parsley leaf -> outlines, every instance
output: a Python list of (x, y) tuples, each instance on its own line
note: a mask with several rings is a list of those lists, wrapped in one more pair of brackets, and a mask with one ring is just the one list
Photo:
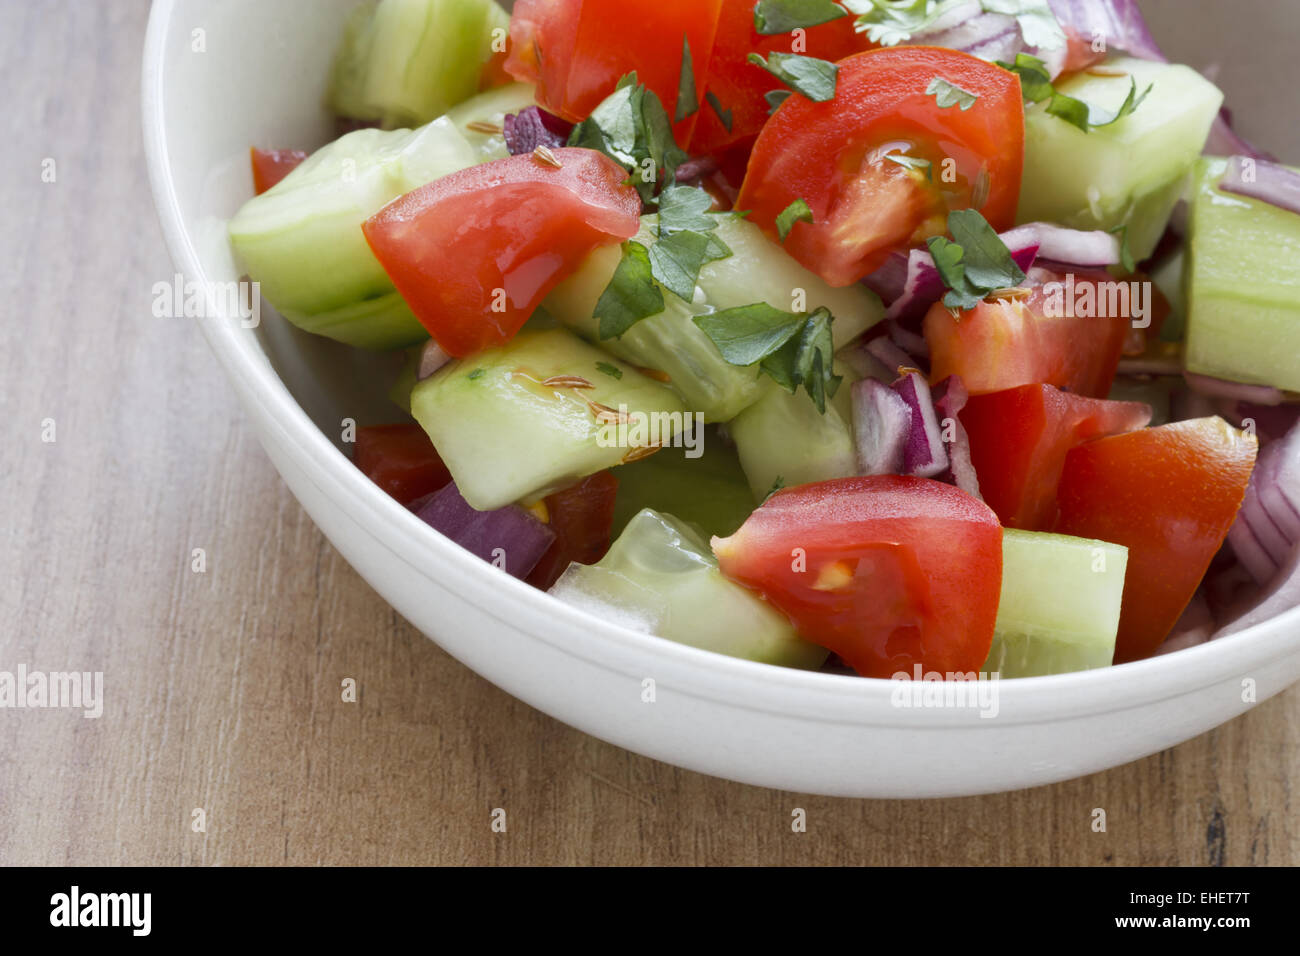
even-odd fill
[(931, 81), (926, 90), (926, 94), (935, 96), (937, 104), (941, 109), (958, 105), (963, 113), (974, 106), (978, 99), (977, 94), (972, 93), (936, 75)]
[(696, 88), (688, 36), (683, 35), (683, 50), (679, 77), (678, 94), (674, 118), (674, 122), (679, 122), (697, 112), (699, 108), (699, 102)]
[(941, 279), (949, 290), (943, 301), (948, 308), (966, 310), (973, 308), (990, 293), (1002, 289), (1018, 286), (1026, 277), (1001, 239), (984, 218), (976, 210), (955, 210), (948, 216), (948, 227), (954, 241), (939, 236), (928, 239), (927, 245)]
[(1130, 77), (1131, 85), (1129, 93), (1119, 110), (1113, 113), (1096, 107), (1091, 107), (1085, 102), (1057, 91), (1051, 81), (1050, 74), (1042, 60), (1028, 54), (1017, 54), (1014, 64), (998, 61), (998, 65), (1015, 73), (1020, 77), (1025, 103), (1046, 102), (1045, 112), (1070, 123), (1085, 132), (1111, 125), (1136, 110), (1153, 88), (1150, 84), (1139, 96), (1135, 80)]
[(727, 362), (742, 367), (755, 366), (792, 394), (802, 385), (820, 411), (824, 414), (826, 396), (833, 396), (841, 381), (833, 372), (833, 341), (830, 331), (833, 318), (827, 309), (820, 308), (810, 315), (787, 313), (762, 302), (694, 317), (693, 321), (709, 337)]
[(732, 133), (733, 123), (733, 111), (724, 109), (718, 97), (711, 91), (707, 91), (705, 95), (705, 100), (711, 108), (728, 133)]
[(567, 145), (592, 149), (604, 153), (629, 171), (632, 183), (645, 202), (652, 201), (659, 179), (671, 182), (677, 166), (688, 157), (675, 143), (668, 115), (657, 95), (638, 82), (636, 73), (631, 73), (621, 79), (615, 91), (597, 106), (588, 119), (578, 124), (571, 133)]
[(835, 97), (838, 68), (835, 63), (792, 53), (772, 52), (766, 60), (759, 53), (749, 53), (748, 61), (766, 70), (795, 91), (815, 102), (827, 102)]
[(621, 368), (608, 362), (598, 361), (596, 367), (598, 371), (615, 379), (621, 380), (623, 376), (623, 372)]
[(776, 217), (776, 225), (780, 239), (784, 241), (796, 222), (803, 222), (814, 223), (814, 217), (811, 209), (805, 199), (799, 198), (793, 202)]
[(642, 319), (663, 311), (665, 304), (663, 294), (654, 280), (649, 254), (644, 244), (629, 240), (622, 245), (622, 256), (609, 283), (596, 304), (593, 314), (599, 321), (599, 335), (602, 340), (620, 336)]
[(849, 15), (845, 9), (831, 0), (759, 0), (754, 9), (754, 23), (756, 32), (765, 36), (789, 33), (796, 29), (814, 27)]

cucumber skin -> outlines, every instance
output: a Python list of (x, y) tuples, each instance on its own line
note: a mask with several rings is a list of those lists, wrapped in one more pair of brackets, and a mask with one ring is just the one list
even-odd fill
[[(622, 403), (631, 412), (682, 414), (685, 410), (673, 391), (582, 341), (566, 329), (548, 331), (521, 331), (510, 343), (449, 364), (415, 387), (411, 395), (411, 412), (430, 437), (466, 501), (477, 510), (490, 510), (566, 487), (591, 474), (620, 464), (630, 451), (623, 447), (601, 447), (598, 441), (601, 431), (587, 400), (617, 409)], [(513, 374), (525, 370), (537, 383), (555, 375), (579, 375), (591, 383), (591, 389), (545, 389)], [(617, 379), (598, 370), (598, 362), (618, 366), (623, 376)]]
[(1227, 159), (1209, 158), (1200, 162), (1194, 183), (1185, 279), (1187, 298), (1187, 337), (1186, 364), (1189, 371), (1229, 380), (1300, 392), (1300, 216), (1258, 200), (1221, 192), (1216, 186), (1227, 169)]
[(771, 382), (766, 394), (729, 423), (728, 430), (736, 444), (739, 457), (753, 495), (760, 500), (772, 490), (778, 480), (786, 487), (858, 475), (858, 470), (852, 425), (851, 390), (855, 375), (846, 365), (836, 362), (835, 372), (843, 377), (834, 397), (828, 401), (825, 413), (819, 413), (806, 394), (800, 392), (793, 395)]
[[(1059, 535), (1004, 529), (1002, 588), (993, 644), (982, 670), (1008, 678), (1039, 676), (1105, 667), (1111, 665), (1119, 621), (1128, 551), (1125, 547), (1104, 542)], [(1094, 570), (1099, 550), (1104, 563), (1102, 571)]]
[[(664, 289), (665, 311), (640, 321), (618, 339), (600, 340), (593, 311), (621, 258), (619, 247), (602, 247), (589, 256), (580, 269), (553, 290), (546, 303), (551, 312), (590, 341), (632, 363), (666, 373), (691, 410), (701, 412), (709, 422), (728, 422), (767, 393), (757, 368), (741, 368), (726, 362), (708, 337), (693, 322), (694, 315), (766, 301), (774, 307), (791, 312), (795, 288), (806, 292), (806, 312), (824, 305), (836, 317), (832, 329), (837, 349), (883, 318), (883, 308), (877, 296), (862, 286), (834, 289), (789, 257), (754, 225), (736, 216), (721, 216), (716, 235), (733, 251), (732, 257), (702, 267), (695, 301), (688, 304)], [(657, 229), (657, 215), (644, 216), (636, 241), (653, 246)]]
[[(1025, 161), (1018, 219), (1020, 223), (1045, 221), (1085, 230), (1111, 230), (1127, 224), (1130, 249), (1137, 260), (1148, 258), (1167, 226), (1171, 212), (1183, 194), (1188, 174), (1204, 147), (1211, 126), (1223, 102), (1223, 93), (1189, 67), (1121, 57), (1107, 62), (1105, 67), (1126, 71), (1136, 79), (1139, 93), (1151, 83), (1151, 93), (1134, 113), (1113, 125), (1086, 133), (1047, 112), (1043, 103), (1027, 108)], [(1116, 110), (1131, 87), (1127, 79), (1095, 77), (1082, 72), (1059, 84), (1060, 91), (1095, 105)]]
[(328, 104), (339, 115), (367, 121), (381, 120), (387, 129), (424, 124), (477, 92), (483, 67), (490, 58), (493, 29), (508, 30), (509, 16), (494, 0), (383, 0), (355, 12), (349, 19), (332, 68)]
[(697, 459), (686, 458), (686, 449), (668, 448), (646, 459), (619, 467), (613, 471), (619, 482), (613, 527), (616, 537), (636, 514), (647, 508), (671, 514), (709, 536), (728, 537), (738, 529), (758, 505), (757, 497), (752, 493), (736, 451), (713, 427), (705, 431), (702, 455)]
[(292, 322), (393, 293), (391, 281), (371, 251), (360, 228), (363, 222), (393, 199), (439, 177), (473, 164), (474, 152), (451, 122), (442, 118), (417, 130), (384, 131), (369, 129), (354, 131), (321, 148), (270, 190), (247, 201), (229, 222), (228, 229), (238, 265), (259, 284), (265, 298)]
[(610, 618), (632, 617), (630, 624), (666, 639), (726, 655), (783, 666), (814, 669), (826, 662), (827, 650), (799, 639), (788, 620), (760, 597), (723, 576), (707, 543), (677, 518), (646, 509), (635, 516), (601, 561), (592, 567), (573, 563), (550, 592), (557, 597)]

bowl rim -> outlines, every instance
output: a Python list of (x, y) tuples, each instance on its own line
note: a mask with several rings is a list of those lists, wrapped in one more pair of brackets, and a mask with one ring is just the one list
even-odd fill
[[(891, 701), (898, 681), (805, 671), (730, 657), (615, 625), (567, 604), (498, 571), (428, 527), (367, 479), (321, 432), (290, 393), (261, 352), (234, 322), (206, 319), (199, 326), (228, 378), (237, 386), (246, 410), (264, 425), (263, 440), (275, 443), (331, 503), (396, 558), (419, 571), (435, 566), (442, 584), (503, 625), (593, 666), (622, 673), (637, 681), (651, 675), (673, 691), (775, 716), (877, 726), (924, 727), (1026, 724), (1134, 709), (1197, 691), (1300, 650), (1300, 607), (1234, 635), (1160, 657), (1088, 671), (999, 681), (1000, 719), (984, 722), (969, 709), (896, 707)], [(207, 282), (206, 272), (185, 224), (171, 169), (165, 122), (167, 44), (177, 0), (153, 0), (144, 44), (141, 88), (143, 137), (150, 184), (162, 233), (175, 267), (189, 279)]]

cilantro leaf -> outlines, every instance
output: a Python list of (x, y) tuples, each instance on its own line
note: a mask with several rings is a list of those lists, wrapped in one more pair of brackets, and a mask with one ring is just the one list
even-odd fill
[(998, 65), (1015, 73), (1020, 77), (1025, 103), (1046, 102), (1045, 110), (1049, 114), (1070, 123), (1085, 132), (1111, 125), (1137, 109), (1152, 89), (1151, 84), (1139, 96), (1135, 80), (1130, 76), (1131, 84), (1129, 94), (1118, 110), (1112, 113), (1060, 92), (1052, 84), (1049, 71), (1043, 61), (1028, 54), (1017, 54), (1014, 64), (998, 61)]
[(587, 119), (576, 126), (570, 135), (567, 145), (592, 149), (603, 153), (630, 171), (632, 183), (645, 202), (652, 201), (659, 181), (672, 182), (677, 167), (688, 157), (676, 144), (672, 132), (672, 122), (657, 95), (638, 82), (635, 72), (622, 78), (614, 92), (599, 104)]
[(758, 53), (749, 53), (748, 61), (766, 70), (795, 91), (815, 102), (827, 102), (835, 97), (838, 68), (835, 63), (792, 53), (772, 52), (766, 60)]
[(620, 336), (642, 319), (663, 311), (665, 304), (663, 294), (654, 280), (649, 254), (644, 244), (629, 240), (622, 245), (622, 256), (608, 285), (601, 295), (593, 312), (593, 317), (599, 319), (599, 335), (602, 340)]
[[(887, 46), (914, 41), (918, 42), (958, 8), (970, 5), (970, 0), (843, 0), (844, 6), (857, 15), (856, 30), (867, 33), (872, 42)], [(1044, 50), (1058, 49), (1065, 44), (1066, 38), (1047, 0), (981, 0), (981, 11), (1014, 17), (1025, 44)]]
[(677, 101), (675, 111), (674, 122), (679, 122), (697, 112), (699, 108), (699, 102), (696, 88), (690, 47), (688, 37), (683, 35), (683, 49), (680, 70)]
[(985, 12), (1002, 14), (1015, 17), (1025, 45), (1043, 50), (1060, 49), (1066, 42), (1066, 37), (1062, 28), (1047, 0), (982, 0), (982, 7)]
[(849, 15), (845, 9), (831, 0), (759, 0), (754, 9), (754, 23), (756, 32), (766, 36), (789, 33), (796, 29), (814, 27)]
[(820, 411), (824, 413), (826, 396), (833, 396), (841, 381), (833, 372), (833, 341), (830, 331), (833, 319), (829, 311), (821, 307), (809, 316), (784, 312), (762, 302), (694, 317), (693, 321), (710, 339), (729, 364), (746, 367), (756, 365), (783, 388), (793, 393), (802, 385)]
[(791, 94), (790, 90), (781, 89), (767, 92), (764, 96), (770, 107), (769, 114), (774, 113), (780, 106)]
[(729, 134), (732, 132), (733, 124), (733, 114), (731, 110), (725, 110), (717, 96), (711, 91), (707, 91), (704, 98)]
[(941, 109), (958, 105), (963, 113), (974, 106), (978, 99), (977, 94), (972, 93), (936, 75), (931, 81), (926, 90), (926, 94), (935, 96), (937, 104)]
[(658, 203), (659, 212), (658, 235), (662, 237), (685, 231), (707, 232), (716, 228), (718, 221), (717, 215), (708, 214), (714, 202), (709, 193), (702, 189), (673, 183), (666, 186), (660, 195)]
[(927, 243), (930, 253), (941, 279), (949, 290), (942, 301), (951, 309), (970, 310), (993, 291), (1018, 286), (1026, 277), (999, 236), (976, 210), (955, 210), (948, 216), (948, 227), (954, 241), (938, 236), (930, 238)]
[(699, 232), (683, 231), (659, 238), (648, 250), (654, 278), (684, 301), (691, 302), (694, 298), (699, 272), (707, 257), (709, 249), (709, 237)]
[(811, 209), (805, 199), (799, 198), (793, 202), (776, 217), (776, 225), (780, 239), (784, 241), (796, 222), (814, 223), (814, 217)]
[(621, 380), (623, 376), (623, 370), (616, 365), (603, 361), (597, 361), (596, 366), (598, 371), (615, 379)]

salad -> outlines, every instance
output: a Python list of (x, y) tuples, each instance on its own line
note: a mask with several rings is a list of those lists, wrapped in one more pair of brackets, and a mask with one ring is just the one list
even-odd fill
[(425, 522), (496, 568), (609, 620), (697, 647), (772, 664), (879, 676), (1032, 677), (1132, 662), (1232, 634), (1300, 603), (1300, 176), (1234, 134), (1219, 90), (1206, 76), (1164, 58), (1131, 0), (516, 0), (509, 14), (492, 0), (382, 0), (361, 5), (347, 21), (328, 84), (341, 135), (315, 152), (253, 148), (255, 195), (228, 223), (235, 257), (278, 313), (299, 328), (352, 347), (393, 352), (393, 421), (356, 430), (355, 465)]

